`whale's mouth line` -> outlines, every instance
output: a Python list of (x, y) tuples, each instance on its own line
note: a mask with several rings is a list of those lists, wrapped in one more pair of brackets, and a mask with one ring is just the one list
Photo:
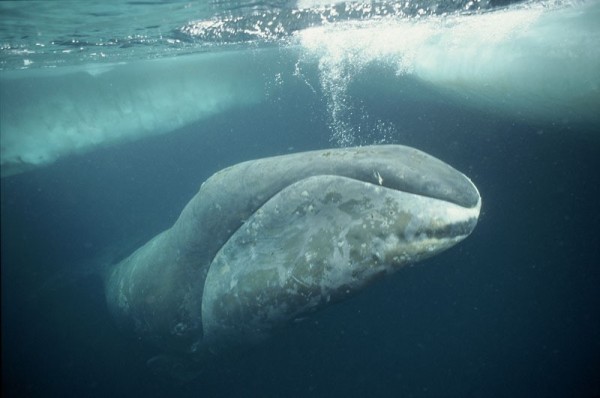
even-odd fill
[(400, 189), (391, 185), (386, 185), (385, 182), (378, 173), (374, 173), (374, 177), (378, 177), (376, 182), (354, 177), (348, 177), (343, 175), (325, 173), (306, 176), (287, 185), (274, 193), (259, 204), (256, 207), (245, 219), (241, 221), (237, 228), (233, 229), (223, 244), (214, 254), (210, 261), (214, 261), (220, 250), (243, 227), (246, 222), (250, 218), (267, 203), (282, 192), (294, 185), (311, 178), (328, 177), (344, 178), (356, 182), (363, 183), (389, 190), (430, 199), (446, 203), (452, 206), (457, 206), (469, 212), (469, 216), (464, 217), (462, 220), (453, 222), (440, 229), (428, 231), (429, 236), (435, 238), (448, 238), (448, 236), (461, 237), (465, 237), (469, 235), (473, 229), (479, 214), (481, 203), (481, 198), (477, 189), (470, 179), (464, 176), (471, 184), (478, 196), (478, 200), (476, 204), (470, 207), (442, 198), (416, 191)]

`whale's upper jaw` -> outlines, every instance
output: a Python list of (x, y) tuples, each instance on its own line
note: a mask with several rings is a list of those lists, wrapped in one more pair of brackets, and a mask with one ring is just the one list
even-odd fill
[(434, 198), (454, 203), (467, 208), (477, 207), (480, 200), (479, 192), (472, 182), (463, 174), (447, 164), (434, 157), (413, 148), (396, 145), (381, 145), (341, 149), (334, 152), (317, 151), (324, 157), (341, 159), (340, 166), (332, 166), (332, 173), (323, 173), (343, 176), (385, 187), (422, 196)]

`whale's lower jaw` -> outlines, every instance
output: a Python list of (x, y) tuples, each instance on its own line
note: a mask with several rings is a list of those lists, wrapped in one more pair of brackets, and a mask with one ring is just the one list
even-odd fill
[(220, 250), (212, 263), (206, 280), (202, 305), (202, 319), (205, 343), (214, 352), (249, 343), (263, 340), (275, 329), (308, 313), (358, 293), (380, 276), (392, 273), (405, 265), (414, 263), (443, 251), (467, 237), (476, 225), (480, 207), (467, 208), (441, 200), (408, 193), (344, 177), (326, 175), (307, 178), (292, 185), (280, 192), (254, 213)]
[(479, 194), (468, 178), (437, 159), (411, 148), (400, 146), (375, 146), (308, 152), (246, 162), (218, 172), (203, 184), (199, 192), (189, 203), (174, 226), (154, 238), (112, 269), (107, 278), (106, 292), (109, 309), (121, 325), (167, 351), (188, 354), (194, 359), (209, 352), (222, 354), (263, 339), (273, 331), (306, 314), (358, 293), (376, 279), (410, 264), (437, 254), (467, 237), (476, 226), (481, 204)]

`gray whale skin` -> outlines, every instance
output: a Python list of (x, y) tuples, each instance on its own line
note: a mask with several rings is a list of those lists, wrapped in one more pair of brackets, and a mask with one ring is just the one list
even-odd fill
[(276, 330), (316, 310), (357, 293), (378, 278), (447, 249), (467, 237), (476, 226), (481, 204), (480, 194), (468, 178), (440, 160), (410, 147), (386, 145), (313, 151), (244, 162), (218, 172), (203, 183), (199, 191), (186, 206), (173, 226), (155, 237), (108, 271), (106, 278), (106, 296), (109, 309), (119, 324), (169, 353), (194, 360), (226, 353), (263, 340)]

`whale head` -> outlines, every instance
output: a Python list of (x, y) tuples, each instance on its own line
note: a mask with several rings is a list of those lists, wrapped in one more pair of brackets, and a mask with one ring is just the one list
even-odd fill
[(389, 145), (306, 152), (245, 162), (220, 171), (205, 182), (196, 196), (190, 201), (173, 227), (159, 235), (115, 267), (108, 280), (107, 295), (109, 306), (117, 318), (143, 336), (168, 349), (194, 355), (223, 352), (261, 341), (293, 320), (358, 293), (374, 281), (403, 267), (440, 253), (466, 238), (476, 226), (481, 204), (479, 192), (467, 177), (436, 158), (409, 147)]

